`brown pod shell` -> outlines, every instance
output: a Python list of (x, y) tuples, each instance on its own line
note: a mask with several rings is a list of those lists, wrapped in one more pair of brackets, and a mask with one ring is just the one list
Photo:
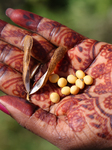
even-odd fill
[(29, 95), (30, 89), (30, 72), (29, 67), (31, 55), (31, 51), (33, 44), (33, 38), (31, 36), (27, 35), (26, 34), (24, 41), (24, 49), (23, 64), (23, 81), (26, 91), (28, 95), (27, 96)]

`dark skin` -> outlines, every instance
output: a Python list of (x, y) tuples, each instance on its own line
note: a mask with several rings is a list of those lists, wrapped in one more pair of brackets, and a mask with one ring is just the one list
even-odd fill
[[(9, 18), (17, 24), (31, 31), (28, 31), (11, 25), (1, 20), (0, 21), (0, 89), (8, 95), (6, 96), (0, 97), (0, 102), (7, 109), (10, 114), (20, 125), (24, 127), (52, 143), (62, 150), (97, 149), (104, 149), (112, 147), (112, 95), (111, 97), (112, 89), (112, 45), (107, 43), (89, 39), (81, 35), (61, 24), (26, 11), (22, 10), (7, 9), (6, 13)], [(94, 81), (91, 86), (86, 86), (79, 94), (75, 95), (64, 96), (60, 93), (60, 89), (57, 84), (53, 84), (48, 81), (44, 87), (30, 96), (30, 102), (26, 102), (26, 92), (24, 87), (22, 78), (23, 58), (23, 43), (25, 35), (29, 35), (33, 37), (34, 43), (32, 50), (32, 55), (30, 67), (33, 71), (33, 67), (41, 62), (42, 65), (40, 66), (32, 80), (34, 84), (44, 73), (56, 48), (62, 46), (67, 48), (67, 52), (62, 60), (56, 67), (54, 71), (56, 73), (60, 76), (66, 77), (70, 74), (75, 74), (75, 71), (80, 69), (93, 77)], [(53, 91), (58, 92), (61, 98), (60, 102), (56, 104), (52, 103), (49, 98)]]

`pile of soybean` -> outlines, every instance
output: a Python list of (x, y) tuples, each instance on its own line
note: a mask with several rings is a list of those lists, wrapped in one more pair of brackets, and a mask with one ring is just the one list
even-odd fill
[[(91, 85), (93, 82), (93, 78), (89, 75), (85, 75), (85, 73), (81, 70), (77, 70), (75, 75), (70, 74), (70, 75), (67, 76), (67, 79), (63, 77), (60, 78), (58, 74), (51, 74), (49, 77), (49, 81), (52, 83), (57, 83), (58, 85), (61, 89), (61, 93), (66, 96), (70, 94), (71, 94), (75, 95), (79, 93), (79, 90), (84, 88), (86, 83), (86, 85)], [(54, 103), (58, 103), (60, 101), (60, 97), (58, 93), (54, 92), (50, 94), (50, 100)], [(67, 86), (67, 82), (71, 84), (73, 85), (71, 87)]]

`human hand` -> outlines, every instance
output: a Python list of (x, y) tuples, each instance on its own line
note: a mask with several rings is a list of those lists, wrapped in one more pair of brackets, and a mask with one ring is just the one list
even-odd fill
[[(58, 23), (23, 10), (18, 10), (8, 9), (6, 13), (15, 23), (29, 30), (33, 31), (33, 33), (29, 31), (21, 29), (15, 26), (13, 26), (1, 20), (0, 23), (0, 53), (0, 72), (1, 76), (0, 81), (0, 89), (9, 96), (0, 97), (0, 103), (5, 106), (9, 113), (19, 124), (38, 135), (44, 138), (58, 147), (63, 150), (84, 149), (99, 149), (103, 148), (112, 147), (112, 128), (112, 98), (111, 94), (112, 90), (111, 77), (111, 67), (112, 63), (111, 59), (112, 51), (112, 45), (103, 42), (99, 42), (95, 40), (89, 39)], [(76, 70), (80, 69), (83, 70), (94, 78), (94, 82), (92, 86), (88, 86), (80, 93), (76, 95), (72, 95), (64, 97), (60, 93), (60, 88), (58, 88), (56, 84), (52, 84), (48, 82), (44, 87), (30, 97), (31, 104), (25, 100), (26, 96), (25, 89), (23, 83), (22, 76), (23, 60), (23, 42), (25, 35), (29, 35), (33, 37), (34, 41), (32, 52), (31, 69), (41, 62), (43, 63), (34, 78), (34, 81), (37, 81), (40, 77), (44, 73), (48, 63), (56, 47), (61, 46), (66, 47), (68, 50), (66, 54), (62, 60), (58, 65), (55, 70), (58, 75), (66, 77), (69, 74), (74, 74)], [(59, 103), (55, 104), (52, 103), (49, 98), (51, 92), (56, 91), (61, 95), (61, 100)]]

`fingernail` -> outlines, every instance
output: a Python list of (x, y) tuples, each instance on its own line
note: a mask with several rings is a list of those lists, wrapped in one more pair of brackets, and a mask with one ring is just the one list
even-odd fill
[(0, 103), (0, 110), (7, 114), (8, 115), (10, 115), (9, 111)]
[(14, 10), (15, 9), (9, 8), (6, 10), (6, 14), (9, 18), (11, 14)]

